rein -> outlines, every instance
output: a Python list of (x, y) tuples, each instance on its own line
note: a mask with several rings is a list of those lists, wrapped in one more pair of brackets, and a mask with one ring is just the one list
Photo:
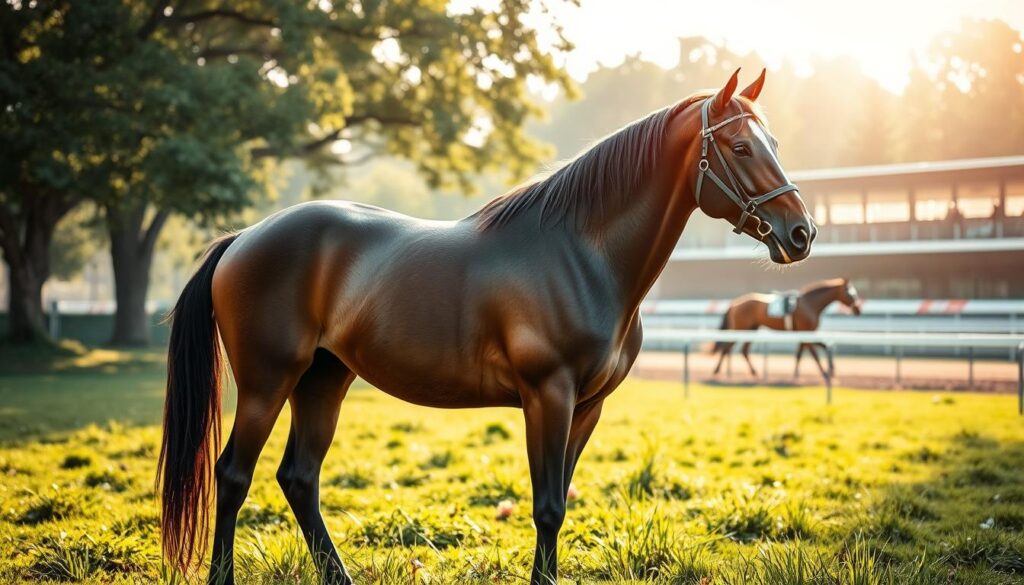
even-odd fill
[[(772, 226), (757, 214), (759, 206), (785, 193), (799, 190), (793, 183), (787, 183), (773, 190), (758, 196), (750, 196), (746, 194), (726, 160), (714, 136), (716, 131), (734, 122), (748, 117), (752, 117), (752, 113), (745, 112), (732, 116), (713, 125), (709, 125), (709, 113), (714, 97), (704, 101), (701, 107), (701, 135), (702, 141), (695, 195), (696, 203), (700, 206), (700, 197), (705, 175), (709, 177), (729, 199), (742, 210), (741, 216), (734, 226), (734, 233), (741, 233), (749, 219), (756, 220), (755, 230), (762, 241), (772, 233)], [(708, 145), (711, 145), (731, 186), (727, 185), (711, 168), (708, 158)], [(762, 226), (767, 227), (762, 232)]]

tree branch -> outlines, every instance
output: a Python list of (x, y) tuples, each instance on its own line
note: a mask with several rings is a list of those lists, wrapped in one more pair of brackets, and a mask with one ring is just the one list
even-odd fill
[(389, 39), (435, 39), (442, 35), (437, 34), (433, 34), (427, 31), (414, 27), (404, 30), (398, 30), (385, 34), (378, 34), (377, 30), (371, 28), (363, 29), (356, 29), (346, 28), (338, 24), (330, 23), (325, 27), (326, 31), (339, 35), (367, 41), (379, 41)]
[(212, 47), (202, 50), (196, 57), (208, 60), (227, 57), (233, 55), (251, 55), (266, 59), (272, 59), (280, 57), (280, 51), (271, 49), (262, 45), (251, 45), (234, 47), (230, 46), (216, 47)]
[(150, 12), (149, 16), (137, 32), (137, 38), (140, 40), (145, 40), (154, 32), (162, 18), (164, 18), (164, 12), (169, 4), (169, 0), (156, 0)]
[(217, 18), (233, 20), (248, 25), (272, 28), (279, 28), (279, 23), (273, 19), (248, 15), (237, 11), (224, 8), (220, 8), (196, 12), (191, 14), (184, 14), (172, 18), (175, 22), (183, 24), (194, 24)]
[(147, 228), (145, 228), (145, 232), (141, 242), (143, 249), (147, 252), (153, 249), (162, 229), (171, 214), (167, 210), (159, 209), (156, 213)]
[(341, 159), (339, 162), (345, 166), (358, 166), (366, 163), (372, 160), (382, 153), (378, 150), (374, 149), (357, 158), (349, 159)]
[(271, 147), (264, 147), (254, 148), (251, 152), (252, 158), (264, 158), (274, 156), (290, 156), (305, 157), (313, 154), (325, 146), (339, 139), (344, 128), (348, 128), (373, 121), (385, 126), (418, 126), (419, 124), (416, 120), (400, 116), (374, 115), (355, 115), (347, 118), (345, 127), (333, 131), (322, 137), (296, 147), (287, 152)]

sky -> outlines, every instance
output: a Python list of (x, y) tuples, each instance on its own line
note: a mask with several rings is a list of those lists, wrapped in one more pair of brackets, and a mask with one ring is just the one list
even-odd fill
[[(757, 52), (771, 69), (788, 60), (804, 73), (810, 73), (810, 60), (816, 55), (825, 57), (848, 56), (856, 60), (864, 71), (894, 93), (903, 91), (915, 52), (922, 52), (937, 33), (956, 28), (963, 18), (998, 18), (1024, 31), (1024, 0), (700, 0), (583, 0), (579, 7), (548, 1), (552, 16), (564, 27), (565, 34), (577, 47), (564, 64), (572, 76), (581, 81), (599, 65), (615, 66), (631, 53), (665, 67), (673, 67), (679, 60), (678, 37), (705, 36), (739, 53)], [(455, 0), (486, 5), (490, 0)]]

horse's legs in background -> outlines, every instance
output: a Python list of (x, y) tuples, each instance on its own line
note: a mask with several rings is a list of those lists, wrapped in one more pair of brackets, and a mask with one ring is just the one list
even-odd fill
[(818, 367), (823, 377), (827, 382), (830, 377), (830, 372), (825, 369), (815, 349), (818, 344), (808, 344), (808, 351), (812, 356)]
[(565, 514), (566, 489), (564, 479), (568, 439), (572, 422), (576, 391), (575, 382), (565, 370), (553, 375), (537, 387), (522, 392), (523, 406), (526, 423), (527, 447), (533, 491), (533, 515), (537, 533), (537, 541), (530, 585), (550, 585), (557, 581), (557, 539)]
[(800, 362), (802, 355), (807, 348), (807, 344), (801, 343), (798, 347), (795, 360), (794, 380), (799, 380), (799, 372)]
[(257, 460), (288, 396), (292, 391), (306, 364), (298, 362), (286, 366), (247, 352), (244, 358), (232, 363), (238, 387), (238, 399), (235, 419), (229, 439), (216, 464), (216, 514), (212, 557), (209, 582), (224, 585), (234, 585), (234, 568), (233, 547), (237, 515), (247, 495)]
[(828, 360), (828, 374), (830, 377), (834, 375), (834, 363), (832, 355), (828, 350), (827, 346), (823, 343), (817, 343), (816, 345), (820, 347), (822, 352), (827, 356)]
[(341, 404), (355, 376), (341, 361), (325, 350), (318, 350), (310, 367), (303, 375), (290, 398), (292, 422), (286, 450), (277, 474), (277, 478), (297, 520), (324, 583), (348, 585), (352, 582), (331, 540), (319, 508), (319, 480), (322, 463), (333, 440)]
[(603, 399), (585, 405), (574, 412), (572, 419), (567, 445), (565, 465), (563, 476), (563, 493), (567, 493), (579, 458), (593, 431), (601, 415)]
[(742, 354), (750, 370), (752, 376), (756, 378), (758, 374), (756, 370), (751, 361), (749, 354), (751, 343), (749, 342), (745, 342), (742, 348)]
[(732, 350), (734, 343), (728, 342), (722, 346), (721, 353), (713, 374), (715, 376), (719, 375), (721, 368), (726, 357)]

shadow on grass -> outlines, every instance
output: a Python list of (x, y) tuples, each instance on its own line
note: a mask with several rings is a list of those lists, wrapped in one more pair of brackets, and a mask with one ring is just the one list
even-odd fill
[(114, 419), (127, 425), (156, 424), (160, 420), (164, 395), (165, 357), (162, 348), (125, 350), (100, 348), (90, 349), (72, 342), (63, 342), (55, 345), (16, 346), (6, 345), (0, 347), (0, 442), (20, 442), (76, 430), (90, 424), (103, 424)]
[[(57, 440), (63, 435), (93, 424), (103, 425), (113, 420), (126, 426), (157, 425), (162, 419), (166, 378), (166, 349), (157, 347), (141, 349), (87, 348), (74, 342), (62, 342), (57, 345), (22, 347), (0, 345), (0, 443), (21, 443), (39, 440)], [(225, 415), (233, 412), (235, 405), (235, 390), (230, 374), (225, 370), (223, 408)], [(353, 389), (369, 388), (361, 379), (355, 382)], [(359, 396), (350, 395), (349, 402), (361, 400)]]
[(927, 470), (926, 478), (906, 483), (895, 482), (879, 488), (875, 501), (867, 507), (865, 517), (854, 523), (843, 539), (863, 538), (882, 564), (924, 564), (937, 582), (980, 584), (1019, 583), (1024, 577), (1024, 442), (1000, 440), (974, 432), (961, 431), (950, 437), (943, 450), (924, 447), (902, 454), (890, 472), (913, 472), (916, 465)]
[(804, 389), (817, 386), (812, 384), (808, 384), (797, 381), (782, 379), (777, 379), (765, 380), (761, 378), (745, 380), (741, 379), (717, 378), (706, 378), (698, 382), (709, 387), (740, 388), (751, 388), (762, 389), (768, 386), (774, 389)]
[(56, 343), (42, 343), (26, 345), (14, 345), (0, 342), (0, 375), (5, 376), (55, 374), (79, 374), (96, 372), (109, 374), (132, 373), (164, 368), (166, 348), (156, 346), (148, 348), (91, 348), (70, 340), (62, 340)]

